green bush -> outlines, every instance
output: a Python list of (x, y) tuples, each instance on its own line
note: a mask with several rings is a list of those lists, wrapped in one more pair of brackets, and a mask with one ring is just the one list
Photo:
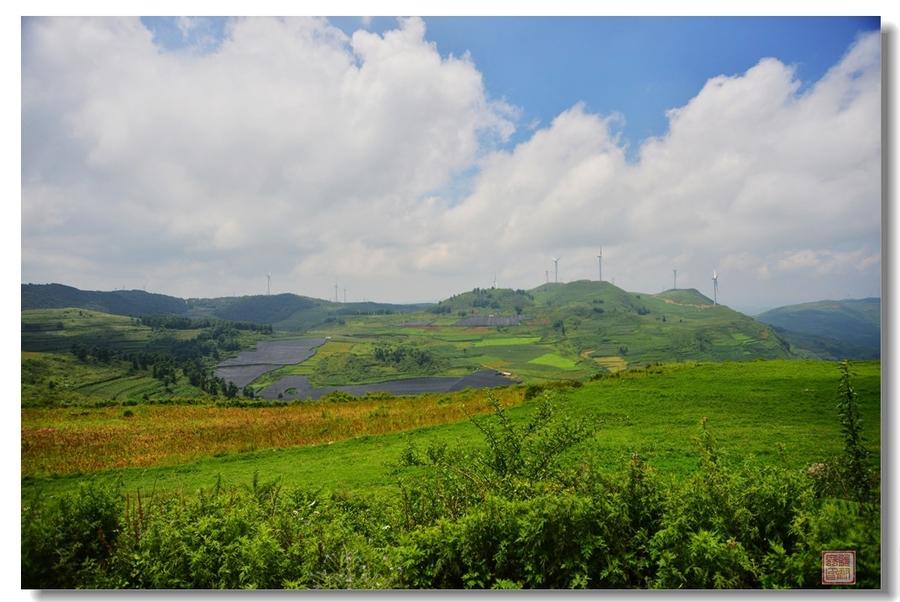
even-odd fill
[(91, 587), (103, 572), (116, 548), (120, 527), (122, 497), (117, 487), (92, 484), (82, 485), (77, 493), (44, 505), (38, 500), (22, 504), (22, 587), (27, 588), (47, 588)]

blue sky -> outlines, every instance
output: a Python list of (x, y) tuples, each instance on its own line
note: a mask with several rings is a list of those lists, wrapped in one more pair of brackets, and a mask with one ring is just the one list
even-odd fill
[[(764, 57), (773, 57), (796, 68), (797, 77), (806, 85), (817, 80), (838, 61), (859, 34), (880, 29), (879, 17), (540, 17), (426, 17), (427, 34), (442, 56), (469, 54), (484, 78), (485, 87), (492, 98), (503, 99), (521, 110), (520, 127), (509, 141), (510, 146), (530, 136), (529, 124), (545, 124), (577, 102), (583, 102), (589, 111), (607, 115), (618, 112), (625, 119), (617, 125), (629, 147), (629, 157), (633, 160), (642, 139), (663, 135), (667, 128), (666, 110), (687, 103), (711, 76), (741, 74)], [(174, 18), (156, 17), (142, 19), (160, 44), (172, 50), (194, 42), (200, 34), (219, 42), (224, 34), (226, 18), (209, 19), (202, 29), (183, 37)], [(381, 34), (398, 25), (395, 17), (332, 17), (328, 20), (349, 35), (363, 28)]]
[(140, 288), (187, 297), (263, 293), (270, 272), (273, 291), (329, 298), (336, 281), (350, 298), (400, 302), (434, 301), (480, 286), (528, 288), (541, 284), (558, 256), (560, 282), (596, 277), (596, 254), (602, 245), (605, 277), (626, 290), (652, 293), (670, 287), (673, 268), (680, 284), (711, 295), (711, 274), (717, 270), (721, 302), (748, 311), (806, 301), (881, 295), (881, 39), (878, 18), (339, 18), (333, 19), (35, 18), (22, 21), (22, 277), (25, 282), (62, 282), (89, 289)]

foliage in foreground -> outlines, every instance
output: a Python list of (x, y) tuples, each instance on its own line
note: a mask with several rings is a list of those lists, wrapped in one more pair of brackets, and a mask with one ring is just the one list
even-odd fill
[(378, 498), (284, 489), (277, 482), (225, 489), (219, 484), (194, 496), (124, 497), (118, 489), (91, 485), (54, 503), (26, 503), (22, 515), (22, 587), (175, 588), (791, 588), (819, 586), (821, 550), (856, 549), (859, 587), (880, 587), (880, 511), (873, 473), (854, 446), (859, 443), (847, 378), (842, 379), (840, 417), (847, 423), (845, 456), (831, 461), (857, 467), (865, 479), (837, 469), (803, 471), (727, 461), (704, 421), (697, 440), (698, 466), (688, 479), (666, 480), (634, 455), (628, 468), (613, 478), (598, 473), (589, 461), (574, 470), (559, 459), (589, 432), (589, 426), (567, 419), (562, 396), (545, 394), (531, 422), (514, 424), (498, 404), (492, 419), (475, 419), (487, 442), (484, 449), (471, 453), (435, 445), (422, 452), (410, 446), (396, 468), (400, 496)]

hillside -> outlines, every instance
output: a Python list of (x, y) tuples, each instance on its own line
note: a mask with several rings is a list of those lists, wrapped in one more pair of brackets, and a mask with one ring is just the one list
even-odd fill
[(630, 367), (670, 361), (705, 360), (711, 361), (794, 358), (789, 346), (770, 327), (725, 306), (712, 304), (697, 291), (678, 291), (674, 294), (652, 295), (630, 293), (607, 282), (585, 281), (546, 284), (527, 291), (507, 289), (477, 289), (454, 296), (422, 311), (394, 316), (360, 316), (321, 325), (309, 333), (330, 339), (309, 362), (282, 372), (319, 378), (327, 371), (329, 383), (369, 382), (386, 373), (372, 355), (377, 346), (389, 345), (424, 353), (431, 375), (462, 375), (484, 368), (500, 371), (527, 382), (584, 378), (600, 372), (615, 372)]
[(278, 330), (301, 331), (340, 320), (342, 316), (401, 313), (420, 310), (428, 306), (423, 304), (404, 305), (366, 302), (352, 303), (339, 303), (287, 293), (272, 295), (256, 295), (236, 297), (184, 299), (139, 290), (119, 291), (86, 291), (60, 284), (23, 284), (21, 288), (22, 310), (74, 308), (130, 317), (165, 314), (186, 315), (193, 318), (209, 318), (232, 321), (242, 321), (272, 325)]
[(714, 305), (713, 300), (699, 292), (697, 289), (692, 288), (690, 289), (671, 289), (655, 295), (658, 298), (671, 301), (675, 303), (685, 304), (708, 305)]
[(291, 294), (278, 294), (274, 295), (261, 295), (207, 299), (191, 299), (187, 302), (190, 309), (189, 314), (196, 317), (214, 317), (227, 320), (244, 321), (273, 324), (287, 320), (299, 312), (307, 312), (327, 304), (329, 302)]
[(163, 314), (183, 314), (188, 310), (187, 304), (183, 299), (139, 290), (95, 291), (86, 291), (60, 284), (21, 284), (21, 298), (22, 310), (61, 308), (77, 308), (93, 310), (111, 314), (133, 316)]
[[(338, 303), (290, 294), (183, 300), (139, 291), (88, 292), (60, 285), (23, 285), (23, 308), (63, 303), (102, 304), (112, 307), (107, 313), (130, 315), (168, 307), (188, 317), (271, 324), (278, 331), (342, 337), (355, 344), (333, 349), (338, 341), (323, 348), (323, 353), (335, 351), (334, 366), (369, 364), (375, 343), (402, 344), (428, 350), (440, 373), (459, 375), (485, 368), (514, 372), (525, 379), (578, 378), (602, 371), (662, 361), (772, 359), (801, 355), (817, 357), (827, 352), (798, 346), (796, 353), (770, 327), (725, 306), (712, 304), (709, 299), (694, 289), (669, 290), (655, 295), (628, 292), (608, 282), (582, 280), (566, 283), (548, 283), (527, 291), (507, 289), (474, 289), (432, 305), (398, 305), (374, 303)], [(23, 349), (41, 350), (55, 348), (65, 341), (73, 325), (67, 325), (65, 332), (56, 332), (59, 325), (53, 315), (23, 315)], [(109, 339), (122, 339), (121, 327), (109, 321)], [(334, 376), (340, 380), (347, 370), (338, 367)], [(370, 370), (370, 379), (382, 370)]]
[(776, 328), (779, 334), (799, 351), (809, 352), (825, 359), (853, 358), (866, 359), (880, 357), (880, 341), (881, 337), (880, 318), (881, 305), (879, 297), (866, 299), (833, 301), (829, 300), (780, 307), (760, 314), (757, 319)]
[(467, 314), (498, 314), (517, 315), (525, 313), (534, 305), (534, 298), (533, 291), (517, 290), (499, 288), (477, 289), (458, 294), (440, 302), (431, 308), (431, 312), (436, 314), (449, 313), (462, 317)]
[[(72, 308), (23, 310), (21, 314), (21, 351), (38, 352), (69, 352), (75, 343), (89, 346), (100, 345), (126, 352), (145, 350), (149, 345), (152, 349), (154, 339), (162, 338), (163, 334), (154, 332), (151, 328), (140, 324), (133, 318), (85, 309)], [(180, 331), (175, 333), (182, 336), (194, 334), (190, 331)], [(170, 332), (164, 336), (172, 336)]]
[(577, 281), (572, 283), (543, 285), (534, 290), (535, 313), (545, 315), (561, 336), (561, 343), (572, 347), (583, 357), (595, 358), (602, 366), (605, 359), (620, 358), (628, 363), (696, 359), (731, 360), (791, 357), (788, 347), (771, 328), (723, 305), (714, 305), (696, 290), (672, 291), (658, 295), (649, 295), (627, 292), (607, 282)]

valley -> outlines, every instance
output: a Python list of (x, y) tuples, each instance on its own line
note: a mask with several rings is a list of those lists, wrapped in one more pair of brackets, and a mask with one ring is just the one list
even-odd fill
[[(802, 489), (803, 509), (825, 521), (830, 496), (845, 495), (808, 471), (837, 462), (845, 451), (836, 401), (841, 375), (828, 346), (801, 347), (795, 335), (713, 302), (695, 290), (669, 290), (658, 294), (630, 293), (605, 282), (578, 281), (526, 290), (476, 289), (430, 305), (343, 304), (286, 295), (210, 300), (166, 300), (178, 313), (152, 313), (161, 300), (136, 291), (126, 295), (68, 293), (60, 301), (58, 288), (30, 288), (22, 315), (21, 497), (26, 525), (59, 522), (58, 506), (110, 494), (131, 508), (134, 500), (179, 507), (227, 496), (243, 505), (262, 503), (261, 492), (286, 490), (345, 518), (345, 504), (367, 504), (394, 533), (379, 544), (386, 555), (402, 554), (404, 537), (420, 537), (438, 521), (451, 526), (495, 500), (534, 502), (546, 486), (555, 500), (596, 500), (595, 486), (605, 491), (637, 467), (679, 514), (677, 499), (710, 486), (708, 446), (715, 445), (716, 465), (741, 492), (750, 487), (741, 479)], [(858, 360), (850, 367), (863, 440), (872, 475), (880, 471), (881, 362)], [(532, 453), (546, 467), (528, 477), (499, 476), (493, 459), (507, 453), (525, 471)], [(142, 529), (127, 509), (123, 525), (139, 543)], [(160, 525), (179, 519), (156, 510), (145, 519)], [(399, 584), (382, 566), (372, 584)], [(88, 307), (47, 307), (84, 298)], [(217, 520), (225, 510), (212, 508), (206, 520)], [(322, 575), (343, 574), (344, 569), (331, 567)], [(797, 548), (792, 553), (804, 558), (811, 553)], [(365, 520), (352, 530), (371, 528)]]

